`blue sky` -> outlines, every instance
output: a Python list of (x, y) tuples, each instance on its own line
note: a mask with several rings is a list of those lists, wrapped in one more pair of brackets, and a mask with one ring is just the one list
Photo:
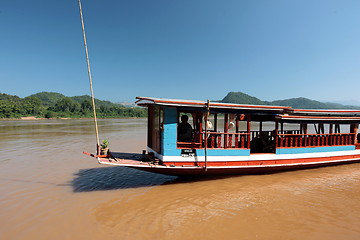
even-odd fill
[[(205, 100), (222, 99), (229, 91), (241, 91), (264, 100), (273, 100), (297, 97), (305, 97), (322, 101), (342, 101), (351, 100), (360, 101), (359, 87), (360, 71), (360, 1), (342, 0), (247, 0), (108, 0), (96, 1), (82, 0), (94, 85), (95, 97), (116, 102), (133, 101), (136, 96), (145, 96)], [(0, 0), (0, 74), (1, 92), (24, 97), (42, 91), (60, 92), (67, 96), (90, 94), (77, 0)]]

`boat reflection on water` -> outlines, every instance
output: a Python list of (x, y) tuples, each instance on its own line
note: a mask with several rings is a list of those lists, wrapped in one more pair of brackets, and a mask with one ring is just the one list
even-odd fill
[(86, 192), (107, 190), (111, 190), (132, 188), (149, 187), (159, 185), (161, 185), (165, 183), (174, 181), (178, 177), (162, 175), (146, 172), (139, 171), (134, 169), (121, 167), (102, 167), (100, 168), (83, 169), (76, 173), (74, 179), (71, 184), (72, 184), (74, 192)]

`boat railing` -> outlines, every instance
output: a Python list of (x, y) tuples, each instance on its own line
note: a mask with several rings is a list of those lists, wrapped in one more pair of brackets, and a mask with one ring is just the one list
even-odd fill
[[(208, 142), (208, 148), (220, 148), (224, 149), (233, 148), (245, 148), (249, 149), (250, 147), (251, 140), (255, 139), (260, 137), (260, 135), (265, 136), (268, 140), (270, 142), (275, 140), (274, 136), (273, 131), (249, 131), (251, 132), (244, 131), (240, 131), (235, 133), (229, 132), (228, 133), (222, 132), (207, 132)], [(201, 133), (203, 134), (203, 139), (205, 139), (205, 133)], [(297, 132), (297, 130), (291, 130), (291, 132)], [(290, 131), (286, 132), (290, 134)]]
[(195, 134), (192, 142), (177, 142), (177, 148), (204, 148), (205, 144), (205, 138), (207, 138), (207, 148), (216, 149), (249, 149), (251, 140), (257, 138), (262, 133), (267, 135), (269, 139), (274, 140), (272, 133), (272, 131), (253, 131), (249, 132), (245, 131), (233, 132), (222, 132), (208, 131), (206, 134), (203, 130), (201, 133)]
[(286, 130), (278, 134), (275, 141), (274, 131), (253, 131), (249, 132), (245, 131), (235, 132), (237, 133), (229, 132), (228, 133), (222, 132), (214, 132), (210, 131), (206, 132), (200, 132), (192, 142), (177, 142), (177, 148), (204, 148), (205, 144), (205, 140), (207, 137), (207, 148), (214, 149), (249, 149), (251, 141), (256, 138), (259, 138), (261, 133), (263, 137), (266, 136), (269, 142), (276, 142), (276, 147), (279, 148), (313, 147), (334, 146), (338, 146), (355, 145), (355, 133), (348, 133), (314, 134), (301, 134), (299, 130)]
[[(260, 135), (262, 135), (262, 137), (266, 137), (269, 141), (273, 141), (274, 139), (275, 134), (275, 130), (271, 130), (273, 131), (251, 131), (251, 140), (261, 137)], [(301, 134), (301, 130), (279, 130), (279, 134), (292, 134), (290, 135), (297, 134)], [(242, 132), (247, 132), (245, 131), (244, 131)]]
[(281, 148), (304, 147), (313, 147), (332, 146), (355, 145), (355, 133), (332, 133), (330, 134), (278, 134), (277, 147)]
[(302, 133), (301, 130), (279, 130), (279, 134), (301, 134)]
[(203, 139), (207, 138), (207, 147), (210, 148), (219, 148), (223, 149), (234, 148), (249, 148), (248, 143), (250, 134), (246, 132), (231, 133), (219, 132), (206, 132), (208, 133), (203, 132)]

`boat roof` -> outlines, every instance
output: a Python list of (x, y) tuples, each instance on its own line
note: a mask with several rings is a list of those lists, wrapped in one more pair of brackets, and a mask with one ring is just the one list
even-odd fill
[(360, 122), (360, 110), (341, 110), (333, 109), (335, 110), (327, 109), (294, 109), (291, 107), (281, 106), (259, 105), (237, 104), (231, 103), (211, 102), (195, 100), (173, 99), (146, 97), (137, 97), (136, 105), (145, 106), (153, 105), (173, 107), (184, 110), (206, 110), (208, 106), (212, 112), (233, 113), (244, 113), (267, 114), (276, 115), (277, 118), (284, 121), (305, 121), (309, 122), (313, 121), (336, 122), (336, 121), (343, 122)]
[(356, 117), (352, 116), (306, 116), (293, 115), (286, 114), (282, 115), (277, 115), (278, 119), (280, 119), (285, 122), (322, 122), (327, 123), (325, 122), (332, 123), (340, 122), (345, 123), (351, 123), (349, 122), (356, 123), (360, 123), (360, 116)]
[[(206, 101), (193, 100), (173, 99), (158, 98), (144, 97), (137, 97), (136, 104), (140, 106), (157, 105), (164, 106), (168, 106), (180, 108), (201, 108), (206, 109), (208, 106), (208, 102)], [(278, 113), (287, 112), (287, 110), (291, 110), (291, 107), (278, 106), (262, 105), (235, 104), (233, 103), (209, 102), (209, 107), (212, 110), (218, 109), (219, 110), (240, 110), (247, 111), (270, 112), (276, 112)]]
[(293, 113), (299, 115), (337, 115), (342, 116), (347, 115), (352, 116), (350, 115), (356, 116), (360, 116), (360, 110), (349, 110), (343, 109), (345, 110), (331, 109), (293, 109)]

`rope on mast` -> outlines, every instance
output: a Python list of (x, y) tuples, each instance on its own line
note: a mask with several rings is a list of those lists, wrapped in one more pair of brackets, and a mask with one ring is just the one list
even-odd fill
[(83, 38), (85, 50), (87, 66), (88, 78), (89, 78), (90, 88), (92, 103), (94, 118), (95, 129), (97, 146), (97, 155), (101, 154), (99, 150), (100, 146), (99, 133), (98, 128), (96, 111), (95, 102), (94, 92), (93, 90), (92, 77), (91, 73), (89, 56), (87, 44), (85, 29), (83, 15), (82, 11), (82, 7), (81, 0), (78, 0), (79, 9), (80, 15), (81, 24), (82, 28)]

